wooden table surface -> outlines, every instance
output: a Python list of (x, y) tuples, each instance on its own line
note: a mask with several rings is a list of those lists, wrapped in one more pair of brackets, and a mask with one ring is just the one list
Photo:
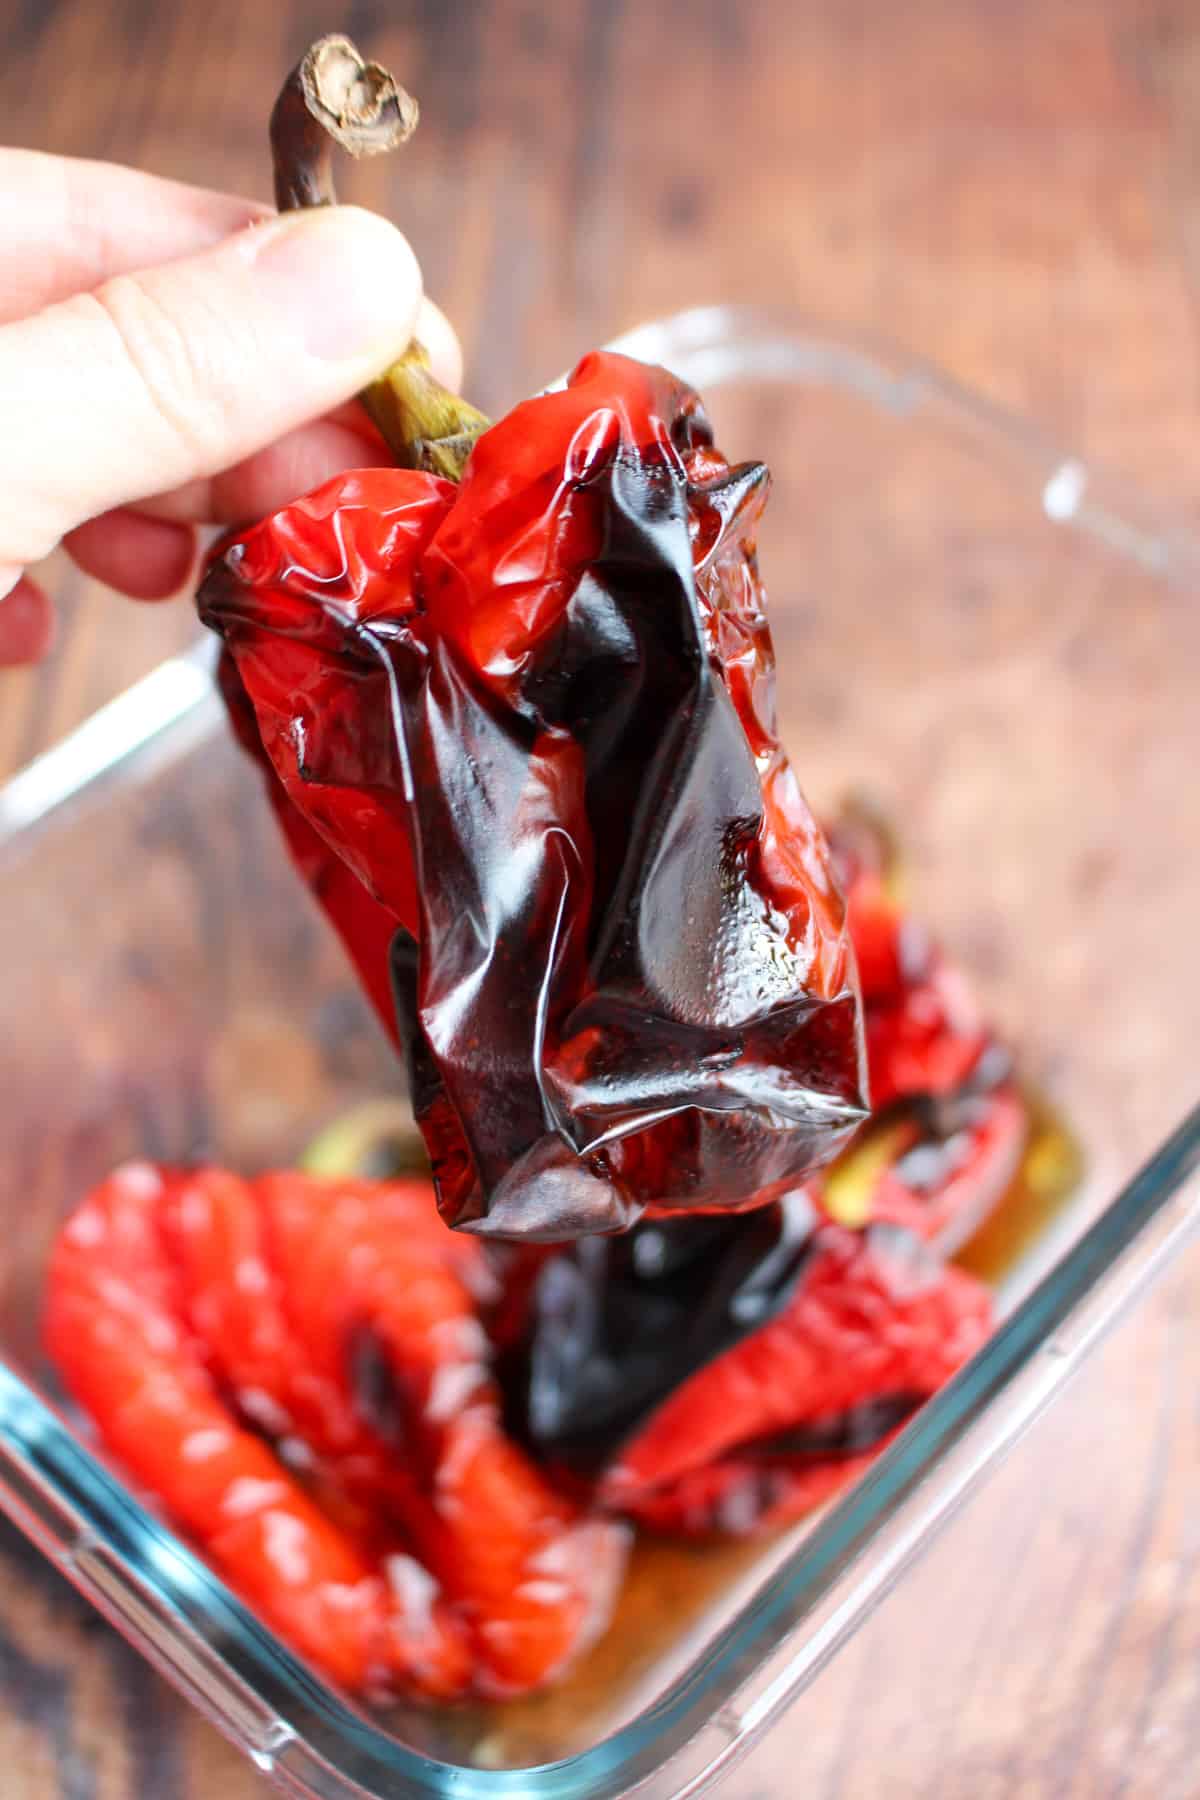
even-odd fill
[[(363, 170), (352, 191), (403, 222), (468, 349), (474, 398), (498, 409), (614, 329), (686, 302), (785, 296), (823, 317), (873, 329), (925, 354), (1190, 512), (1197, 479), (1196, 279), (1200, 276), (1200, 7), (1115, 0), (731, 0), (358, 0), (352, 5), (234, 0), (8, 0), (0, 104), (10, 142), (132, 162), (171, 176), (266, 193), (263, 122), (279, 73), (320, 30), (344, 27), (402, 73), (422, 101), (424, 125), (402, 168)], [(1199, 1342), (1193, 1266), (1176, 1270), (883, 1611), (728, 1783), (745, 1800), (882, 1796), (1189, 1796), (1200, 1793), (1200, 1530), (1196, 1529)], [(9, 1800), (244, 1800), (263, 1782), (8, 1533), (0, 1532), (0, 1792)], [(65, 621), (59, 649), (41, 670), (0, 676), (0, 777), (195, 632), (187, 605), (134, 609), (60, 568), (51, 574)]]

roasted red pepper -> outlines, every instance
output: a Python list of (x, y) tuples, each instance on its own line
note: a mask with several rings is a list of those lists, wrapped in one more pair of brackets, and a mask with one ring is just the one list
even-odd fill
[(201, 590), (201, 615), (225, 637), (267, 757), (293, 805), (371, 892), (370, 919), (343, 885), (322, 890), (376, 997), (386, 987), (380, 952), (389, 923), (404, 928), (391, 976), (443, 1213), (453, 1225), (546, 1240), (626, 1227), (645, 1211), (732, 1210), (764, 1204), (835, 1154), (866, 1112), (857, 1002), (843, 909), (822, 843), (775, 732), (773, 660), (752, 546), (767, 479), (759, 465), (731, 469), (714, 449), (696, 396), (664, 372), (601, 353), (583, 361), (566, 389), (525, 403), (477, 440), (459, 488), (424, 471), (351, 472), (228, 544)]
[(1008, 1059), (996, 1043), (965, 980), (923, 926), (904, 911), (887, 876), (887, 846), (872, 822), (852, 815), (831, 829), (834, 868), (847, 900), (849, 925), (859, 967), (873, 1108), (878, 1112), (897, 1099), (948, 1094), (977, 1076), (982, 1086), (992, 1086), (1007, 1073)]
[[(567, 1246), (482, 1245), (442, 1229), (424, 1181), (272, 1176), (250, 1183), (217, 1171), (123, 1170), (96, 1193), (64, 1231), (52, 1263), (48, 1323), (51, 1351), (108, 1444), (288, 1638), (345, 1684), (438, 1696), (516, 1693), (553, 1679), (606, 1619), (623, 1566), (624, 1537), (596, 1505), (660, 1531), (743, 1532), (797, 1518), (844, 1485), (985, 1337), (992, 1317), (987, 1289), (943, 1261), (1005, 1193), (1025, 1139), (1025, 1104), (979, 1057), (958, 1089), (896, 1098), (833, 1163), (773, 1202), (738, 1216), (668, 1216)], [(881, 982), (871, 941), (862, 942), (869, 989), (903, 1010), (906, 975), (898, 966)], [(284, 824), (319, 867), (324, 843), (283, 799)]]
[[(601, 1493), (658, 1529), (742, 1529), (799, 1515), (847, 1479), (985, 1335), (991, 1314), (987, 1291), (943, 1261), (970, 1237), (1011, 1187), (1027, 1136), (1027, 1109), (956, 970), (893, 896), (879, 832), (848, 817), (829, 833), (847, 886), (852, 937), (861, 968), (869, 1032), (874, 1008), (910, 1025), (876, 1036), (885, 1106), (833, 1163), (751, 1218), (646, 1221), (622, 1237), (581, 1243), (535, 1260), (516, 1251), (505, 1273), (504, 1378), (511, 1427), (543, 1458), (575, 1478), (599, 1479)], [(930, 973), (959, 999), (952, 1012), (927, 1006)], [(677, 1446), (685, 1438), (695, 1446), (695, 1465), (676, 1466)], [(678, 1433), (660, 1422), (683, 1418)]]
[(755, 1217), (760, 1257), (737, 1262), (750, 1222), (712, 1221), (709, 1242), (695, 1235), (703, 1220), (641, 1225), (625, 1238), (582, 1244), (547, 1261), (537, 1275), (524, 1348), (507, 1360), (511, 1425), (563, 1476), (587, 1477), (603, 1504), (661, 1529), (742, 1531), (800, 1515), (844, 1479), (864, 1452), (877, 1449), (981, 1345), (992, 1325), (991, 1297), (982, 1283), (944, 1263), (912, 1229), (886, 1223), (855, 1232), (821, 1219), (801, 1193)]
[[(744, 1531), (797, 1516), (813, 1504), (816, 1473), (880, 1445), (983, 1344), (992, 1326), (991, 1296), (981, 1282), (939, 1260), (912, 1234), (887, 1226), (872, 1226), (863, 1234), (824, 1224), (814, 1232), (809, 1260), (791, 1301), (776, 1318), (679, 1387), (622, 1450), (598, 1486), (601, 1500), (635, 1518), (684, 1530)], [(697, 1481), (704, 1474), (703, 1505)]]
[(300, 1651), (347, 1685), (447, 1697), (471, 1691), (494, 1696), (520, 1693), (549, 1681), (605, 1627), (621, 1580), (626, 1534), (619, 1524), (583, 1515), (557, 1495), (503, 1430), (480, 1309), (492, 1286), (480, 1248), (441, 1227), (425, 1181), (368, 1184), (280, 1174), (251, 1183), (213, 1169), (185, 1173), (139, 1164), (120, 1170), (85, 1202), (59, 1236), (49, 1272), (46, 1337), (62, 1377), (126, 1468), (158, 1497), (235, 1585)]
[[(293, 852), (338, 926), (370, 994), (401, 1038), (446, 1220), (481, 1233), (547, 1240), (625, 1228), (644, 1213), (761, 1206), (834, 1154), (866, 1113), (857, 994), (842, 905), (822, 842), (775, 733), (773, 657), (753, 551), (767, 480), (761, 464), (731, 468), (715, 449), (698, 397), (669, 374), (609, 354), (586, 357), (563, 390), (526, 402), (495, 426), (433, 381), (416, 344), (362, 396), (403, 469), (349, 473), (224, 545), (201, 590), (200, 611), (228, 645), (222, 681), (240, 735), (274, 772), (273, 802)], [(285, 85), (271, 120), (278, 205), (331, 202), (331, 146), (364, 155), (404, 142), (417, 118), (412, 100), (341, 37), (316, 44)], [(315, 849), (314, 832), (366, 890), (364, 901)]]

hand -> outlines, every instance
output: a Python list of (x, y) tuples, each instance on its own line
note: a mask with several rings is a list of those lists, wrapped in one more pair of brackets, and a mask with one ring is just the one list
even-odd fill
[(347, 206), (278, 216), (250, 202), (163, 181), (121, 167), (0, 150), (0, 664), (34, 660), (54, 635), (51, 603), (25, 570), (61, 542), (82, 569), (137, 599), (159, 599), (179, 590), (194, 567), (197, 525), (234, 523), (269, 511), (343, 468), (392, 461), (353, 395), (418, 335), (441, 381), (456, 388), (462, 372), (457, 341), (445, 318), (422, 295), (419, 269), (405, 238), (381, 217)]

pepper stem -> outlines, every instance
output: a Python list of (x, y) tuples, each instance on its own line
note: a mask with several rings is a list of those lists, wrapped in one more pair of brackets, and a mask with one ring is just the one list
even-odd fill
[[(332, 164), (335, 145), (356, 158), (386, 152), (405, 143), (417, 126), (417, 103), (381, 65), (366, 61), (347, 37), (334, 35), (318, 40), (288, 77), (273, 108), (270, 125), (276, 203), (280, 211), (337, 203)], [(429, 370), (426, 350), (415, 339), (401, 357), (361, 394), (365, 406), (401, 466), (425, 469), (458, 481), (474, 443), (490, 423), (484, 415), (437, 382)]]

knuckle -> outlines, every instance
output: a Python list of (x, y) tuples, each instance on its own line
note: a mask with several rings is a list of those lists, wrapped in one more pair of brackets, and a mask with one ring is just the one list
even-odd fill
[(167, 436), (169, 448), (191, 472), (219, 465), (225, 430), (225, 410), (206, 344), (214, 323), (201, 314), (185, 319), (162, 301), (146, 283), (134, 274), (111, 278), (89, 296), (112, 334), (115, 356), (123, 363)]

